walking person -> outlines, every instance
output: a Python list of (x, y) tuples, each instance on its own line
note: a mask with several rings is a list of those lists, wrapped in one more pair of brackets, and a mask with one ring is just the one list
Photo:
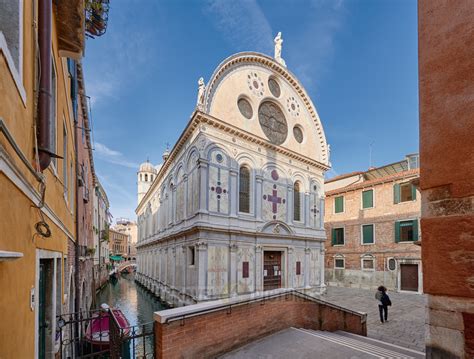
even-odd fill
[(388, 306), (391, 306), (391, 301), (389, 297), (386, 292), (388, 290), (383, 286), (379, 286), (375, 295), (376, 300), (378, 301), (380, 320), (383, 323), (387, 321), (388, 321)]

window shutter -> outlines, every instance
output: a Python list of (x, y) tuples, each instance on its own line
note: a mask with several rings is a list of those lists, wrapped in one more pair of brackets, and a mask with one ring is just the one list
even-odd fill
[(332, 230), (332, 239), (331, 244), (334, 245), (335, 245), (336, 241), (336, 232), (334, 228)]
[(400, 222), (395, 222), (395, 241), (396, 243), (400, 242)]
[(343, 204), (343, 196), (339, 196), (341, 197), (335, 197), (335, 213), (342, 213), (344, 211)]
[(418, 220), (416, 219), (414, 220), (413, 221), (413, 239), (411, 240), (416, 241), (418, 240)]
[(363, 241), (361, 241), (365, 244), (369, 244), (374, 242), (374, 226), (372, 225), (363, 225), (362, 229), (363, 235)]
[(411, 187), (412, 195), (412, 200), (416, 200), (416, 185), (415, 187), (412, 183)]
[(373, 207), (373, 190), (362, 191), (363, 208), (369, 208)]
[(394, 184), (394, 204), (396, 204), (400, 203), (400, 197), (401, 199), (400, 190), (400, 184)]

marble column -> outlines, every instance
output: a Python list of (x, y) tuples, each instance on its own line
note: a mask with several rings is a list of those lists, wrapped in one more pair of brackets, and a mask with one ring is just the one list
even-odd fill
[(188, 263), (187, 253), (188, 247), (184, 245), (181, 247), (182, 255), (182, 284), (181, 282), (182, 304), (184, 305), (186, 298), (186, 280)]
[(262, 246), (258, 245), (256, 245), (255, 250), (255, 275), (256, 291), (258, 292), (262, 292), (264, 287), (263, 284), (263, 250)]
[(305, 192), (304, 195), (304, 222), (306, 227), (309, 227), (310, 225), (310, 214), (311, 216), (310, 207), (310, 194), (309, 192)]
[(182, 213), (182, 220), (186, 220), (189, 215), (189, 213), (187, 213), (188, 203), (189, 199), (188, 198), (188, 175), (186, 174), (184, 175), (183, 176), (183, 181), (182, 188), (184, 200), (183, 204)]
[(287, 222), (290, 226), (291, 225), (293, 224), (294, 216), (294, 198), (293, 185), (291, 184), (290, 183), (287, 187), (288, 194), (287, 211)]
[(319, 228), (322, 229), (324, 228), (324, 223), (325, 205), (325, 198), (323, 197), (320, 198), (319, 219)]
[(294, 251), (294, 247), (290, 246), (289, 248), (288, 246), (288, 282), (287, 287), (290, 288), (295, 288), (295, 268)]
[(230, 288), (229, 292), (231, 297), (237, 296), (237, 253), (238, 247), (235, 243), (231, 243), (229, 246), (230, 258)]
[(258, 221), (262, 220), (262, 204), (261, 206), (263, 187), (263, 178), (262, 176), (257, 174), (255, 177), (255, 185), (256, 183), (255, 195), (256, 197), (254, 201), (255, 208), (256, 218)]
[(305, 252), (304, 271), (304, 284), (305, 288), (310, 288), (310, 260), (311, 248), (307, 248), (309, 247), (305, 248)]
[(320, 288), (321, 292), (324, 292), (326, 288), (325, 281), (325, 250), (326, 249), (322, 248), (320, 250), (320, 263), (319, 261), (320, 267)]
[(232, 169), (231, 168), (229, 172), (230, 176), (230, 187), (231, 191), (230, 196), (230, 217), (237, 217), (238, 213), (238, 190), (239, 192), (238, 183), (238, 170)]
[(199, 189), (199, 213), (208, 213), (207, 207), (208, 179), (208, 161), (203, 159), (199, 159), (198, 164), (199, 178), (200, 182)]
[(198, 300), (202, 300), (206, 299), (207, 295), (207, 272), (208, 262), (207, 264), (208, 258), (208, 247), (207, 243), (203, 242), (197, 242), (196, 246), (198, 257), (198, 275), (197, 286)]

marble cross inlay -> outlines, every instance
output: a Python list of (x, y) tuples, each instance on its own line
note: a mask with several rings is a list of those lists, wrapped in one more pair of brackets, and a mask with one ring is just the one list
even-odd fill
[[(286, 200), (278, 196), (277, 186), (275, 185), (273, 185), (273, 189), (272, 194), (266, 195), (263, 196), (263, 199), (268, 201), (272, 203), (272, 211), (275, 215), (277, 213), (278, 209), (278, 204), (285, 204)], [(276, 219), (276, 216), (273, 216), (274, 219)]]
[(219, 199), (221, 198), (221, 194), (226, 194), (227, 192), (227, 190), (221, 187), (221, 182), (218, 181), (216, 187), (212, 186), (211, 189), (211, 191), (215, 191), (217, 195), (217, 199)]
[(319, 212), (319, 210), (318, 210), (316, 205), (314, 205), (312, 209), (311, 210), (311, 211), (315, 217)]

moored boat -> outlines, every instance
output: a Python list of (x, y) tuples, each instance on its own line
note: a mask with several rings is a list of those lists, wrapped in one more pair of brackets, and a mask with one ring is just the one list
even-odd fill
[(106, 303), (101, 305), (102, 310), (94, 315), (89, 325), (86, 330), (85, 339), (95, 347), (101, 350), (108, 348), (110, 345), (110, 317), (111, 313), (114, 316), (122, 337), (127, 337), (130, 332), (130, 325), (127, 319), (121, 310), (116, 308), (110, 309)]

